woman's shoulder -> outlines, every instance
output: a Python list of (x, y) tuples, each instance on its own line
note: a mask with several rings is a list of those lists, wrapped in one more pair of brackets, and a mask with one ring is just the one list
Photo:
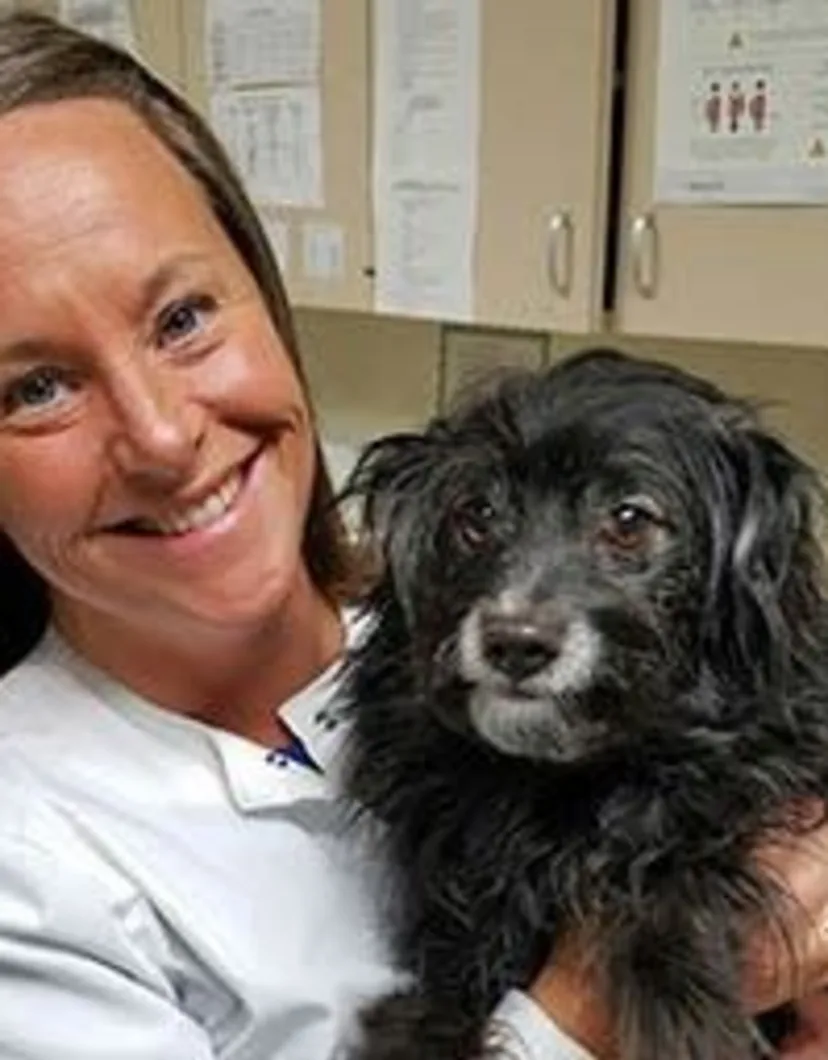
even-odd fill
[(48, 853), (71, 840), (59, 813), (55, 810), (44, 779), (35, 765), (36, 757), (29, 753), (34, 746), (44, 758), (54, 755), (56, 742), (60, 741), (60, 706), (72, 693), (69, 683), (56, 666), (51, 638), (47, 635), (22, 661), (0, 678), (0, 847), (16, 847), (29, 850), (33, 860), (38, 861), (37, 852)]
[[(90, 895), (95, 891), (112, 910), (134, 896), (135, 890), (126, 877), (117, 873), (77, 826), (71, 814), (65, 812), (37, 769), (33, 768), (25, 756), (10, 747), (0, 749), (0, 904), (6, 912), (13, 911), (14, 902), (37, 903), (51, 895), (50, 903), (60, 894)], [(13, 897), (11, 905), (3, 897)]]
[(51, 849), (63, 838), (59, 815), (53, 813), (43, 787), (37, 775), (27, 767), (25, 758), (9, 745), (0, 742), (0, 845)]
[(147, 765), (174, 756), (185, 758), (201, 751), (202, 738), (196, 727), (175, 715), (158, 709), (74, 652), (56, 632), (50, 630), (24, 661), (0, 679), (0, 774), (7, 755), (26, 757), (33, 769), (41, 769), (47, 778), (69, 778), (82, 774), (85, 784), (120, 777), (124, 780)]
[[(72, 976), (82, 977), (82, 969), (106, 968), (126, 974), (132, 983), (144, 982), (155, 990), (167, 989), (162, 969), (165, 942), (153, 908), (134, 881), (107, 857), (48, 793), (37, 772), (29, 769), (25, 759), (7, 751), (0, 762), (0, 947), (13, 938), (5, 970), (5, 985), (47, 982), (62, 962), (61, 984), (72, 990)], [(78, 977), (78, 990), (88, 986)]]
[(47, 634), (46, 639), (17, 667), (0, 680), (0, 836), (14, 836), (51, 847), (57, 842), (80, 856), (84, 848), (96, 845), (87, 841), (93, 826), (119, 828), (122, 815), (132, 807), (144, 805), (149, 790), (168, 790), (174, 777), (192, 777), (194, 765), (213, 761), (197, 734), (177, 725), (162, 712), (154, 711), (123, 687), (83, 663), (60, 640)]
[[(29, 655), (0, 679), (0, 783), (13, 788), (8, 800), (15, 806), (20, 802), (20, 787), (28, 800), (46, 788), (45, 777), (39, 776), (39, 764), (46, 765), (45, 775), (65, 772), (69, 759), (86, 741), (87, 735), (94, 732), (100, 706), (95, 690), (79, 681), (64, 657), (60, 641), (48, 633)], [(0, 797), (0, 828), (7, 815), (3, 801)], [(25, 780), (19, 780), (25, 771)]]
[(74, 767), (73, 758), (85, 741), (83, 731), (71, 732), (83, 713), (85, 696), (94, 702), (94, 693), (83, 691), (57, 663), (48, 644), (42, 645), (0, 681), (0, 934), (13, 928), (20, 917), (38, 925), (37, 934), (49, 934), (48, 925), (38, 919), (47, 912), (62, 923), (84, 924), (91, 930), (92, 923), (118, 922), (119, 910), (131, 908), (140, 896), (133, 882), (108, 858), (82, 823), (82, 816), (77, 811), (89, 787)]
[(34, 747), (45, 757), (54, 756), (56, 746), (61, 740), (61, 706), (79, 694), (55, 664), (49, 642), (43, 641), (22, 661), (0, 678), (0, 836), (33, 834), (33, 822), (43, 817), (34, 811), (45, 806), (43, 782), (32, 767), (28, 750)]
[(43, 727), (53, 714), (58, 714), (67, 699), (77, 700), (89, 697), (91, 692), (82, 688), (68, 666), (63, 646), (56, 634), (49, 630), (25, 658), (0, 678), (0, 740), (11, 734)]

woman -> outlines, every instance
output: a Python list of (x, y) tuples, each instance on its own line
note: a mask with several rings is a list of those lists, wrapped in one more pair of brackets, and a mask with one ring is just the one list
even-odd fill
[[(19, 16), (0, 21), (0, 523), (4, 541), (2, 617), (6, 676), (0, 685), (0, 1055), (31, 1060), (172, 1060), (315, 1060), (332, 1054), (360, 1001), (387, 987), (391, 978), (367, 847), (340, 831), (335, 807), (337, 730), (335, 664), (347, 636), (342, 610), (351, 563), (330, 499), (280, 279), (253, 213), (210, 133), (185, 105), (126, 56), (43, 19)], [(604, 1052), (598, 1006), (576, 961), (559, 961), (527, 995), (508, 996), (494, 1017), (520, 1056), (571, 1059)], [(808, 892), (813, 855), (798, 848), (783, 859), (783, 874), (818, 915), (828, 910), (828, 886)], [(824, 942), (807, 963), (808, 987), (821, 985)], [(776, 982), (753, 1001), (758, 1009), (786, 995)]]

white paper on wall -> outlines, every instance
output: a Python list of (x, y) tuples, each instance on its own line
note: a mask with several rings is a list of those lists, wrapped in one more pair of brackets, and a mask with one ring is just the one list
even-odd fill
[(377, 309), (463, 320), (472, 316), (474, 251), (477, 215), (480, 85), (480, 0), (384, 0), (374, 5), (374, 125), (373, 196)]
[(441, 319), (469, 319), (473, 300), (473, 250), (474, 220), (465, 189), (460, 185), (396, 181), (385, 190), (382, 208), (382, 223), (376, 226), (375, 249), (377, 268), (377, 301), (379, 309), (411, 315), (434, 316)]
[(129, 51), (136, 52), (136, 39), (129, 0), (61, 0), (59, 8), (59, 19), (90, 35), (106, 41)]
[(212, 123), (234, 162), (250, 194), (258, 201), (286, 206), (323, 206), (323, 196), (320, 93), (316, 85), (308, 85), (216, 93), (212, 99)]
[(813, 203), (828, 200), (828, 0), (661, 0), (655, 193), (656, 201), (684, 203)]
[(207, 54), (209, 75), (213, 86), (311, 82), (318, 80), (320, 65), (320, 0), (209, 0), (207, 10)]
[(303, 273), (306, 278), (324, 281), (341, 280), (345, 274), (345, 232), (343, 226), (329, 222), (307, 221), (302, 225)]

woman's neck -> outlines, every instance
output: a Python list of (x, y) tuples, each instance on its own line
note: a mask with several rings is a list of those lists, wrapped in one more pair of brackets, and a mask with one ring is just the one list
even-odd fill
[(343, 649), (344, 631), (338, 609), (310, 585), (296, 591), (269, 621), (247, 630), (176, 628), (151, 629), (121, 622), (117, 618), (74, 605), (65, 607), (55, 600), (55, 623), (64, 638), (85, 659), (143, 697), (161, 707), (273, 747), (285, 742), (288, 734), (278, 717), (278, 708), (332, 664)]

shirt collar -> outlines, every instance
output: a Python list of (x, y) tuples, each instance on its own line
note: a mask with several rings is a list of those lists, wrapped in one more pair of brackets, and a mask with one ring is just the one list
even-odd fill
[[(280, 707), (279, 716), (292, 735), (300, 740), (317, 770), (238, 736), (219, 730), (210, 730), (211, 739), (222, 763), (228, 786), (238, 807), (248, 813), (290, 803), (302, 798), (331, 798), (338, 792), (342, 757), (348, 725), (343, 690), (343, 661), (341, 657)], [(370, 617), (352, 608), (343, 610), (346, 653), (354, 649), (366, 635)]]
[[(290, 803), (302, 798), (332, 798), (338, 790), (341, 762), (347, 728), (343, 690), (343, 659), (339, 658), (279, 708), (279, 717), (291, 734), (301, 742), (317, 769), (230, 733), (210, 729), (210, 737), (222, 763), (228, 786), (238, 807), (248, 813)], [(368, 630), (369, 618), (353, 609), (343, 611), (346, 654), (358, 645)]]
[[(336, 761), (343, 747), (346, 725), (343, 715), (342, 678), (342, 660), (338, 659), (279, 709), (279, 716), (291, 733), (300, 740), (318, 769), (287, 760), (263, 746), (236, 734), (167, 712), (140, 697), (78, 656), (53, 627), (45, 640), (51, 654), (56, 651), (84, 682), (112, 708), (142, 715), (155, 729), (168, 728), (170, 737), (182, 750), (194, 740), (202, 750), (207, 743), (219, 765), (229, 795), (241, 811), (253, 812), (290, 804), (302, 799), (330, 799), (335, 791), (338, 777)], [(367, 623), (352, 610), (343, 612), (346, 650), (351, 650), (364, 633)]]
[(332, 775), (336, 775), (332, 765), (343, 744), (344, 728), (339, 701), (341, 662), (337, 661), (286, 703), (278, 714), (291, 733), (301, 741), (318, 770), (238, 736), (221, 730), (210, 730), (210, 739), (220, 759), (228, 786), (237, 805), (247, 813), (289, 804), (301, 799), (328, 799), (333, 795)]

